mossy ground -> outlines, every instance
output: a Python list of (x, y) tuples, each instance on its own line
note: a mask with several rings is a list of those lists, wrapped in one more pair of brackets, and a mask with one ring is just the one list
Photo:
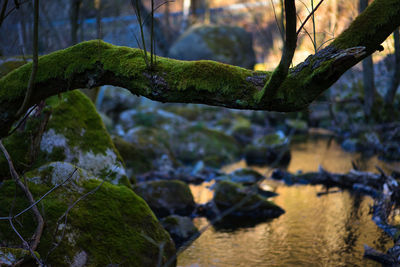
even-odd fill
[[(156, 266), (159, 254), (159, 248), (148, 241), (146, 237), (153, 239), (157, 243), (165, 242), (163, 259), (164, 261), (173, 255), (175, 249), (168, 235), (159, 223), (145, 202), (128, 188), (124, 186), (116, 186), (105, 182), (96, 192), (80, 202), (69, 212), (66, 235), (63, 241), (46, 260), (53, 266), (69, 266), (67, 259), (71, 259), (82, 250), (88, 254), (89, 261), (87, 266), (99, 266), (113, 263), (122, 266)], [(38, 249), (41, 256), (45, 258), (53, 243), (53, 235), (58, 218), (64, 213), (69, 205), (82, 194), (95, 189), (101, 181), (95, 180), (89, 180), (82, 183), (83, 193), (71, 192), (61, 188), (46, 197), (39, 205), (46, 223), (46, 227)], [(14, 198), (15, 184), (11, 181), (5, 181), (0, 187), (0, 216), (7, 216)], [(19, 240), (6, 221), (0, 221), (0, 239), (10, 246), (20, 244)], [(33, 233), (35, 226), (31, 212), (28, 212), (18, 219), (23, 227), (17, 226), (22, 235), (27, 238)], [(32, 194), (37, 198), (47, 192), (50, 188), (44, 185), (29, 183)], [(23, 193), (18, 189), (14, 213), (28, 206)]]

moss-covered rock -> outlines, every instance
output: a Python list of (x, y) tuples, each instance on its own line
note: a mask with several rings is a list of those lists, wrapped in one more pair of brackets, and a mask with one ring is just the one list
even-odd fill
[[(275, 204), (267, 200), (263, 197), (258, 194), (253, 192), (248, 188), (233, 182), (227, 181), (223, 181), (218, 183), (215, 189), (213, 200), (216, 206), (220, 211), (224, 211), (231, 208), (237, 204), (237, 208), (232, 211), (229, 215), (229, 217), (244, 217), (254, 219), (261, 219), (277, 217), (284, 213), (284, 210)], [(242, 202), (242, 206), (238, 204)]]
[(248, 118), (240, 117), (235, 120), (235, 121), (232, 127), (232, 135), (240, 144), (245, 145), (249, 144), (252, 141), (254, 133), (254, 129), (252, 127), (251, 122)]
[(253, 144), (246, 146), (244, 153), (247, 164), (252, 165), (263, 165), (274, 164), (285, 165), (289, 163), (291, 157), (288, 140), (281, 131), (275, 133), (269, 134), (255, 140)]
[(158, 217), (164, 217), (172, 214), (185, 215), (190, 215), (193, 211), (195, 207), (195, 204), (193, 196), (189, 187), (186, 183), (176, 180), (171, 180), (167, 181), (154, 181), (142, 183), (138, 184), (134, 186), (134, 191), (146, 201), (153, 211)]
[[(76, 90), (62, 95), (61, 97), (52, 97), (47, 100), (45, 110), (40, 114), (35, 114), (30, 117), (23, 130), (19, 130), (4, 140), (4, 144), (14, 160), (18, 171), (22, 172), (42, 165), (47, 162), (56, 161), (70, 162), (94, 174), (114, 183), (118, 183), (126, 178), (125, 170), (123, 166), (123, 162), (110, 137), (106, 130), (104, 125), (93, 104), (84, 94)], [(9, 174), (7, 163), (4, 157), (0, 157), (0, 174)]]
[(263, 176), (259, 173), (251, 169), (245, 168), (243, 168), (226, 175), (216, 177), (215, 180), (220, 181), (229, 181), (246, 185), (253, 184), (263, 179)]
[(112, 120), (117, 121), (121, 112), (122, 112), (136, 106), (140, 103), (140, 98), (134, 95), (126, 89), (112, 86), (102, 86), (100, 89), (96, 104), (97, 109), (104, 113), (112, 119)]
[(308, 126), (306, 121), (298, 119), (286, 119), (285, 122), (286, 125), (289, 129), (289, 131), (293, 131), (294, 134), (306, 134), (308, 130)]
[(169, 57), (178, 59), (189, 60), (194, 60), (207, 59), (244, 67), (249, 69), (253, 69), (255, 62), (255, 54), (252, 46), (252, 36), (242, 28), (238, 27), (214, 25), (199, 25), (188, 29), (171, 47), (169, 53)]
[(199, 233), (198, 229), (195, 227), (192, 221), (189, 217), (184, 217), (177, 215), (172, 215), (164, 218), (160, 221), (164, 228), (168, 231), (175, 243), (177, 248), (179, 247), (185, 242), (192, 238)]
[(171, 148), (176, 158), (186, 164), (192, 164), (200, 160), (204, 161), (205, 164), (214, 167), (221, 167), (221, 165), (233, 162), (239, 158), (241, 150), (239, 145), (234, 138), (220, 131), (214, 130), (201, 126), (191, 126), (180, 130), (174, 135), (171, 145)]
[(148, 108), (143, 110), (133, 109), (128, 110), (121, 113), (119, 118), (119, 122), (125, 130), (130, 129), (134, 127), (140, 126), (151, 127), (164, 128), (168, 130), (181, 124), (186, 124), (187, 120), (184, 118), (171, 112), (165, 111), (159, 108)]
[[(107, 264), (116, 264), (120, 266), (157, 266), (158, 259), (160, 254), (164, 263), (175, 254), (174, 245), (168, 234), (161, 226), (147, 204), (130, 189), (125, 186), (118, 186), (105, 182), (99, 187), (101, 181), (95, 179), (78, 181), (80, 188), (61, 187), (43, 199), (38, 205), (46, 224), (38, 249), (39, 253), (49, 266), (103, 266)], [(13, 181), (7, 180), (0, 185), (0, 216), (7, 216), (13, 202), (16, 187)], [(0, 221), (0, 239), (6, 247), (17, 247), (21, 242), (9, 225), (8, 221)], [(16, 224), (19, 231), (25, 237), (31, 236), (36, 227), (31, 210), (17, 219), (22, 225)], [(52, 187), (45, 184), (30, 183), (27, 184), (36, 200)], [(20, 211), (27, 207), (28, 203), (23, 193), (18, 189), (14, 208), (15, 212)], [(82, 195), (91, 191), (95, 192), (83, 199), (68, 212), (68, 221), (58, 221), (70, 205)], [(60, 244), (49, 254), (55, 243)], [(160, 244), (164, 244), (163, 250), (160, 252)]]
[[(162, 171), (168, 171), (172, 168), (177, 165), (174, 154), (171, 149), (170, 140), (171, 139), (170, 134), (168, 131), (151, 127), (144, 127), (140, 126), (131, 129), (126, 133), (123, 139), (135, 147), (135, 151), (139, 151), (140, 155), (134, 156), (132, 154), (128, 155), (125, 150), (126, 149), (132, 148), (132, 146), (127, 147), (124, 149), (124, 153), (127, 157), (127, 159), (134, 157), (135, 161), (139, 157), (144, 157), (146, 158), (142, 161), (151, 162), (153, 168)], [(148, 170), (149, 165), (147, 166), (146, 165), (138, 169), (137, 171), (141, 172), (140, 169), (144, 170)], [(123, 145), (127, 143), (125, 143), (121, 142), (117, 145)], [(136, 171), (137, 170), (132, 170), (134, 174)]]
[(37, 184), (45, 184), (50, 187), (58, 185), (68, 180), (63, 186), (67, 188), (71, 187), (76, 189), (83, 181), (97, 178), (90, 173), (72, 164), (65, 162), (50, 162), (52, 163), (47, 163), (40, 167), (29, 172), (25, 173), (25, 177), (30, 181)]
[(149, 149), (146, 149), (146, 147), (139, 147), (133, 144), (126, 141), (120, 137), (113, 137), (113, 141), (116, 147), (120, 153), (126, 165), (126, 170), (128, 175), (131, 176), (137, 174), (144, 173), (156, 168), (153, 164), (153, 160), (156, 156), (153, 150)]

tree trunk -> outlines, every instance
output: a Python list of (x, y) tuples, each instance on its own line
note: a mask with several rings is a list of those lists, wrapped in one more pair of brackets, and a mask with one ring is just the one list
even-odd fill
[(71, 33), (70, 31), (71, 37), (71, 45), (73, 45), (77, 43), (78, 41), (77, 32), (78, 34), (79, 22), (79, 17), (80, 7), (82, 3), (82, 0), (71, 0), (70, 3), (70, 21)]
[[(372, 56), (368, 57), (362, 61), (363, 71), (363, 76), (364, 98), (364, 110), (365, 116), (367, 120), (370, 118), (375, 99), (376, 91), (374, 80), (374, 68), (373, 63)], [(360, 13), (366, 9), (368, 5), (368, 0), (360, 0), (359, 3), (359, 7)]]
[(98, 39), (102, 39), (102, 21), (101, 23), (102, 17), (102, 2), (101, 0), (97, 0), (95, 1), (96, 15), (96, 31), (97, 33), (96, 38)]
[(395, 62), (393, 74), (392, 78), (390, 82), (390, 86), (385, 96), (385, 101), (387, 105), (392, 106), (393, 106), (396, 93), (400, 83), (400, 32), (399, 34), (400, 28), (397, 28), (393, 33), (394, 42), (395, 46), (395, 53), (394, 51), (395, 58)]

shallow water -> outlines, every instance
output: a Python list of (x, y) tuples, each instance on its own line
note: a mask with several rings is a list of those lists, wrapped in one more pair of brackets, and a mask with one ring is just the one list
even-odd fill
[[(369, 212), (373, 202), (371, 198), (366, 196), (358, 196), (345, 191), (341, 191), (324, 195), (318, 197), (316, 193), (325, 191), (322, 186), (287, 186), (279, 182), (268, 181), (264, 184), (280, 195), (272, 199), (287, 212), (276, 219), (259, 224), (253, 227), (233, 229), (218, 229), (212, 226), (206, 231), (185, 251), (178, 257), (178, 266), (381, 266), (374, 262), (363, 258), (364, 244), (384, 251), (393, 245), (391, 240), (372, 222)], [(374, 171), (377, 164), (386, 170), (399, 169), (399, 164), (388, 164), (381, 162), (376, 158), (364, 159), (358, 154), (345, 153), (336, 142), (329, 143), (327, 139), (310, 139), (303, 143), (292, 145), (292, 159), (287, 170), (294, 172), (298, 170), (309, 171), (317, 171), (319, 164), (329, 171), (338, 172), (347, 172), (351, 167), (351, 161), (356, 162), (360, 169)], [(204, 185), (191, 187), (197, 202), (203, 203), (212, 198), (212, 192)], [(244, 161), (225, 167), (225, 171), (230, 172), (245, 165)], [(200, 228), (208, 224), (207, 219), (199, 218), (195, 220), (196, 226)], [(260, 172), (268, 174), (269, 168), (258, 168)]]

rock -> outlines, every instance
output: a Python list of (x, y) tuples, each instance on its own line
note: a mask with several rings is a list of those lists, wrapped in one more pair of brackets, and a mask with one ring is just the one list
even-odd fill
[(147, 108), (142, 110), (133, 109), (127, 110), (121, 113), (119, 117), (119, 122), (125, 130), (140, 126), (161, 128), (167, 130), (167, 131), (173, 129), (173, 127), (177, 127), (182, 124), (186, 124), (188, 123), (186, 119), (180, 116), (170, 112), (157, 108)]
[(235, 122), (233, 125), (232, 134), (232, 135), (241, 145), (245, 145), (250, 144), (253, 138), (254, 132), (250, 120), (247, 119), (242, 117), (239, 117)]
[(228, 217), (241, 217), (255, 219), (262, 219), (279, 217), (280, 215), (284, 213), (284, 210), (275, 204), (267, 200), (263, 197), (256, 193), (251, 192), (248, 188), (235, 183), (226, 181), (221, 181), (223, 182), (218, 183), (215, 189), (213, 201), (218, 209), (222, 212), (226, 210), (231, 208), (239, 203), (246, 197), (248, 197), (248, 201), (245, 201), (243, 205), (239, 206), (228, 215)]
[(342, 144), (341, 145), (343, 149), (349, 152), (354, 152), (361, 151), (365, 148), (364, 143), (360, 139), (354, 138), (351, 138), (344, 140)]
[[(143, 156), (145, 157), (147, 161), (152, 163), (152, 170), (156, 170), (160, 171), (167, 172), (171, 170), (178, 165), (175, 159), (174, 153), (172, 152), (170, 143), (171, 137), (168, 131), (161, 129), (154, 128), (150, 127), (145, 127), (139, 126), (129, 130), (124, 137), (124, 140), (132, 144), (136, 149), (134, 149), (143, 155), (138, 155), (136, 158)], [(127, 149), (133, 148), (132, 145), (131, 148), (127, 147)], [(133, 170), (133, 174), (137, 171)], [(124, 152), (125, 156), (127, 154)], [(140, 173), (140, 168), (138, 170)]]
[(384, 160), (387, 161), (399, 161), (400, 159), (400, 150), (399, 143), (397, 142), (387, 142), (383, 147), (382, 151), (380, 154), (379, 158)]
[(177, 248), (181, 247), (180, 246), (191, 238), (192, 238), (199, 233), (198, 229), (195, 227), (192, 221), (189, 217), (184, 217), (176, 215), (172, 215), (164, 218), (160, 221), (163, 226), (168, 232), (171, 236), (174, 241)]
[(112, 119), (112, 120), (117, 121), (121, 112), (122, 112), (136, 106), (140, 103), (140, 99), (136, 96), (126, 89), (117, 87), (109, 86), (101, 86), (97, 99), (96, 105), (98, 110), (104, 113)]
[[(157, 266), (160, 252), (160, 245), (164, 244), (162, 258), (164, 263), (175, 254), (175, 247), (169, 235), (160, 224), (144, 200), (127, 187), (114, 185), (108, 182), (102, 183), (96, 179), (83, 179), (74, 181), (80, 188), (60, 187), (54, 192), (46, 196), (40, 203), (39, 208), (45, 220), (46, 225), (37, 252), (45, 258), (47, 266), (102, 266), (110, 262), (127, 266)], [(6, 180), (0, 186), (0, 214), (8, 214), (14, 199), (16, 184), (10, 180)], [(22, 243), (10, 228), (8, 221), (0, 221), (0, 239), (3, 245), (9, 247), (17, 246)], [(29, 237), (34, 232), (36, 224), (30, 211), (17, 218), (22, 225), (19, 229), (22, 236)], [(36, 183), (28, 182), (31, 192), (36, 200), (53, 187), (43, 183)], [(18, 189), (16, 196), (14, 209), (16, 213), (27, 207), (28, 203), (22, 191)], [(82, 200), (69, 211), (67, 221), (59, 219), (71, 204), (88, 192), (94, 192)], [(48, 255), (56, 243), (60, 244)]]
[(267, 135), (257, 139), (255, 141), (253, 144), (246, 146), (244, 154), (247, 164), (252, 165), (266, 165), (270, 164), (281, 165), (285, 165), (289, 163), (291, 157), (288, 140), (282, 132), (278, 131), (278, 132)]
[(176, 158), (186, 164), (193, 164), (201, 160), (207, 165), (213, 167), (220, 167), (224, 164), (231, 163), (237, 160), (240, 155), (240, 147), (234, 138), (220, 131), (214, 130), (201, 126), (190, 126), (176, 132), (171, 143), (171, 148)]
[(289, 132), (293, 131), (293, 134), (306, 134), (308, 130), (308, 126), (306, 121), (298, 119), (286, 119), (285, 122), (286, 126), (289, 127)]
[[(116, 184), (127, 179), (122, 159), (115, 147), (104, 125), (93, 104), (84, 94), (77, 90), (63, 94), (60, 98), (56, 96), (47, 99), (45, 109), (40, 113), (35, 113), (30, 116), (23, 130), (18, 130), (12, 135), (4, 139), (4, 144), (13, 159), (19, 159), (15, 162), (16, 170), (22, 173), (30, 169), (38, 167), (48, 162), (57, 161), (69, 162), (98, 176)], [(0, 173), (5, 174), (9, 174), (8, 165), (4, 158), (0, 156)]]
[(199, 26), (195, 26), (187, 30), (171, 47), (169, 51), (169, 57), (184, 60), (196, 60), (205, 59), (217, 61), (250, 69), (253, 69), (255, 62), (255, 54), (253, 49), (252, 38), (251, 34), (247, 32), (242, 28), (234, 26), (201, 25)]
[[(24, 176), (31, 182), (38, 184), (45, 184), (48, 186), (55, 186), (64, 183), (63, 187), (68, 188), (73, 188), (73, 190), (77, 190), (80, 186), (79, 186), (83, 181), (97, 178), (92, 174), (72, 164), (65, 162), (51, 162), (44, 165), (34, 170), (27, 172)], [(67, 183), (65, 181), (68, 179)]]
[(153, 165), (153, 159), (155, 155), (153, 151), (138, 147), (133, 144), (126, 141), (120, 137), (114, 135), (113, 140), (116, 147), (120, 153), (126, 165), (127, 175), (130, 177), (137, 174), (144, 173), (156, 168)]
[(251, 169), (241, 169), (237, 170), (232, 173), (225, 175), (216, 177), (215, 180), (220, 181), (230, 181), (235, 183), (239, 183), (245, 185), (250, 185), (256, 183), (260, 180), (263, 179), (263, 176), (257, 172)]
[(153, 211), (159, 218), (174, 214), (186, 216), (191, 214), (195, 207), (195, 203), (191, 192), (189, 186), (185, 183), (181, 181), (175, 180), (170, 180), (168, 181), (152, 181), (148, 182), (140, 183), (134, 186), (134, 191), (145, 200)]

